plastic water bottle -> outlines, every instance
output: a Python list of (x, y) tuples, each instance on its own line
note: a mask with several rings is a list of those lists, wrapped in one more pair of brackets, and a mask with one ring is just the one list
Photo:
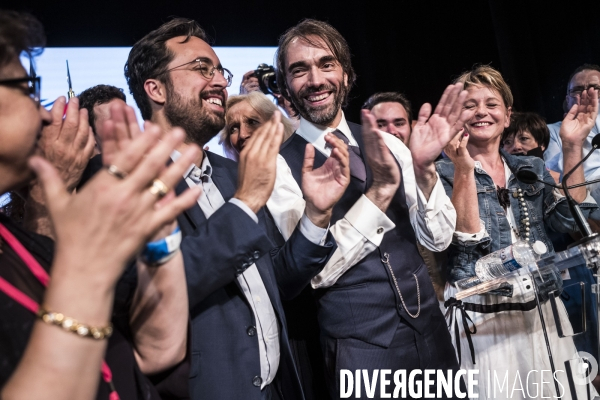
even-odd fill
[(516, 270), (536, 263), (536, 261), (543, 254), (547, 252), (547, 247), (542, 241), (536, 241), (532, 246), (528, 241), (519, 240), (512, 245), (500, 250), (494, 252), (481, 258), (476, 262), (475, 269), (476, 276), (482, 281), (486, 281), (506, 275)]

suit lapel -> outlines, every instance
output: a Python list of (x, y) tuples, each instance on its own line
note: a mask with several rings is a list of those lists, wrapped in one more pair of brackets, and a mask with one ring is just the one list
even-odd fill
[(235, 193), (237, 185), (237, 169), (231, 167), (232, 164), (236, 166), (238, 165), (229, 160), (210, 152), (205, 152), (208, 156), (212, 169), (212, 180), (219, 190), (225, 201), (227, 201), (232, 198)]
[[(200, 208), (197, 202), (189, 209), (184, 211), (184, 215), (194, 230), (201, 224), (205, 222), (206, 218), (204, 214)], [(180, 180), (175, 189), (176, 194), (179, 195), (189, 187), (185, 179)]]

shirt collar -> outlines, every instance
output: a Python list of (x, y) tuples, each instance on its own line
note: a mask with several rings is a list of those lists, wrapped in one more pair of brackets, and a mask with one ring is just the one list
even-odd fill
[(343, 112), (342, 113), (342, 117), (340, 122), (337, 127), (333, 128), (315, 124), (303, 118), (300, 119), (300, 123), (296, 133), (298, 134), (311, 144), (324, 155), (329, 156), (331, 152), (330, 148), (326, 147), (326, 143), (324, 138), (325, 134), (335, 131), (336, 129), (341, 131), (348, 139), (350, 145), (357, 146), (357, 142), (352, 134)]
[[(206, 176), (210, 178), (212, 174), (212, 168), (208, 157), (205, 151), (204, 153), (203, 160), (199, 169), (196, 165), (192, 163), (186, 170), (183, 175), (184, 179), (189, 177), (195, 181), (197, 180), (198, 182), (202, 180), (202, 177)], [(181, 153), (177, 150), (173, 150), (171, 154), (171, 159), (175, 162), (181, 157)], [(196, 177), (192, 177), (191, 175), (194, 170), (198, 170), (202, 172)]]

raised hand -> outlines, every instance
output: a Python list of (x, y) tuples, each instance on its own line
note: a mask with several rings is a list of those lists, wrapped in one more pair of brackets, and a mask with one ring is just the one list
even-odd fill
[(340, 139), (329, 133), (325, 137), (326, 143), (332, 148), (331, 155), (321, 167), (313, 170), (315, 150), (311, 144), (307, 144), (305, 152), (304, 161), (302, 171), (302, 189), (304, 198), (306, 201), (306, 207), (305, 211), (309, 219), (317, 226), (324, 228), (328, 226), (334, 206), (344, 193), (350, 181), (350, 172), (348, 146)]
[[(165, 168), (166, 163), (173, 149), (183, 142), (185, 135), (181, 129), (176, 129), (159, 139), (161, 132), (157, 126), (151, 125), (144, 134), (133, 139), (113, 154), (112, 161), (121, 173), (121, 177), (109, 174), (106, 169), (99, 172), (75, 195), (70, 195), (57, 170), (48, 162), (40, 157), (33, 157), (30, 162), (43, 186), (48, 209), (54, 224), (57, 240), (57, 259), (65, 265), (80, 265), (74, 270), (65, 269), (67, 273), (85, 275), (97, 282), (115, 282), (121, 274), (126, 262), (162, 227), (170, 223), (184, 210), (192, 206), (202, 191), (198, 188), (190, 189), (177, 198), (171, 190), (191, 163), (198, 157), (200, 149), (192, 144), (176, 162)], [(114, 121), (106, 121), (103, 141), (113, 141), (117, 134)], [(165, 190), (155, 190), (157, 186)]]
[(253, 69), (250, 71), (246, 72), (243, 76), (240, 86), (239, 95), (246, 94), (251, 92), (260, 90), (258, 78), (256, 76)]
[(444, 152), (449, 159), (453, 162), (456, 171), (463, 173), (468, 173), (474, 170), (474, 161), (471, 157), (466, 147), (468, 143), (469, 137), (465, 130), (460, 130), (455, 136), (444, 148)]
[(52, 123), (43, 127), (39, 141), (37, 154), (45, 158), (54, 166), (65, 183), (67, 190), (71, 191), (76, 187), (87, 164), (92, 155), (95, 143), (89, 123), (87, 109), (79, 109), (79, 98), (70, 99), (64, 119), (63, 115), (66, 103), (65, 97), (61, 96), (55, 101), (51, 110), (52, 118)]
[(431, 105), (427, 103), (422, 106), (419, 112), (418, 120), (412, 131), (409, 143), (416, 174), (418, 169), (428, 168), (433, 163), (447, 144), (451, 141), (462, 128), (465, 122), (469, 120), (474, 114), (474, 110), (463, 110), (463, 104), (468, 92), (462, 89), (462, 84), (458, 83), (453, 85), (449, 85), (444, 92), (433, 114), (431, 114)]
[(362, 121), (362, 129), (365, 152), (365, 158), (372, 172), (373, 182), (371, 186), (367, 191), (365, 195), (378, 207), (385, 212), (399, 186), (401, 178), (400, 170), (396, 161), (386, 145), (381, 133), (377, 129), (377, 124), (374, 117), (367, 110), (363, 110), (361, 115)]
[(563, 120), (560, 130), (560, 135), (563, 145), (571, 145), (582, 146), (594, 125), (598, 112), (598, 91), (593, 88), (582, 91), (579, 103), (573, 105)]
[(272, 118), (255, 131), (244, 147), (239, 156), (238, 175), (238, 188), (234, 197), (244, 202), (256, 214), (260, 208), (265, 205), (272, 193), (276, 177), (277, 157), (283, 138), (284, 127), (281, 121), (281, 115), (280, 111), (275, 111)]
[[(593, 88), (582, 91), (579, 103), (573, 105), (563, 120), (559, 132), (562, 143), (563, 157), (563, 171), (571, 171), (579, 162), (582, 159), (583, 145), (595, 123), (598, 112), (598, 91)], [(584, 182), (585, 178), (583, 168), (581, 165), (573, 171), (568, 181), (570, 185)], [(576, 202), (583, 202), (587, 195), (586, 187), (584, 186), (574, 189), (569, 192)]]
[[(110, 118), (108, 128), (113, 133), (109, 136), (103, 138), (102, 151), (102, 161), (105, 166), (113, 165), (113, 158), (117, 156), (119, 152), (127, 148), (133, 139), (139, 137), (142, 133), (136, 117), (135, 112), (132, 107), (123, 105), (118, 103), (111, 106), (110, 113)], [(154, 124), (146, 120), (144, 124), (146, 130)]]

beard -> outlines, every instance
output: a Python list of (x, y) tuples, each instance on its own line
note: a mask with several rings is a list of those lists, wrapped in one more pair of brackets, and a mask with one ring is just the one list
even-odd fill
[[(293, 104), (303, 118), (315, 124), (325, 126), (329, 125), (334, 120), (344, 101), (348, 92), (348, 86), (342, 82), (340, 82), (340, 88), (333, 85), (322, 85), (318, 87), (310, 87), (300, 90), (297, 94), (292, 91), (290, 96)], [(334, 101), (327, 105), (312, 107), (304, 102), (304, 98), (312, 93), (322, 92), (320, 91), (332, 91), (332, 95), (334, 96)]]
[(202, 96), (209, 94), (221, 94), (222, 90), (212, 91), (205, 91), (200, 94), (199, 98), (186, 100), (177, 93), (172, 87), (167, 89), (167, 100), (164, 107), (165, 116), (172, 126), (178, 126), (184, 129), (186, 133), (186, 142), (191, 142), (196, 144), (202, 148), (208, 142), (224, 127), (225, 123), (224, 112), (217, 112), (209, 109), (203, 106)]

